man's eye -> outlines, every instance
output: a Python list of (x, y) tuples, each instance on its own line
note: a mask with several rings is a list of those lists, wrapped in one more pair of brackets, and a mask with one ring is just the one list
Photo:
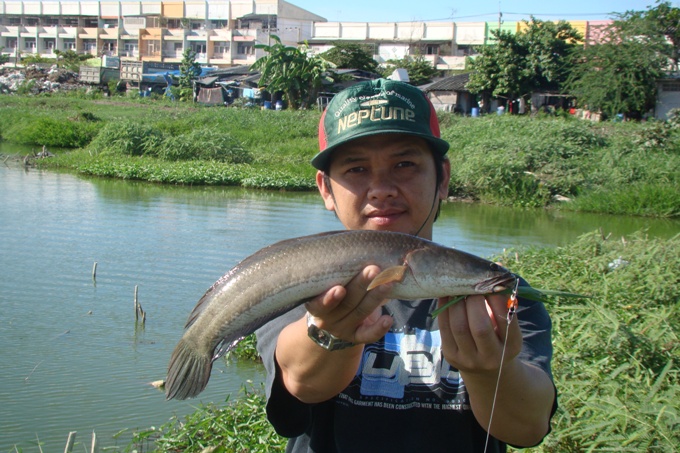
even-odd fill
[(351, 167), (346, 170), (347, 173), (359, 173), (365, 171), (365, 167), (358, 166), (356, 167)]
[(404, 162), (400, 162), (397, 164), (397, 168), (402, 168), (415, 166), (415, 163), (411, 161), (402, 161)]

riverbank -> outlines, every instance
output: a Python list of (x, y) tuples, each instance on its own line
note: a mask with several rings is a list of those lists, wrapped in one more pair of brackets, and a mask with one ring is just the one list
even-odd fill
[[(204, 185), (227, 185), (278, 190), (315, 190), (314, 172), (308, 162), (317, 148), (317, 125), (319, 111), (268, 111), (230, 108), (209, 108), (160, 100), (116, 98), (100, 98), (82, 93), (81, 97), (57, 95), (40, 97), (0, 96), (0, 137), (6, 141), (41, 147), (73, 149), (39, 162), (42, 167), (67, 169), (81, 174), (148, 181), (166, 184)], [(520, 117), (507, 115), (471, 118), (441, 112), (442, 137), (451, 142), (452, 177), (449, 192), (452, 197), (510, 206), (541, 207), (616, 214), (673, 218), (680, 216), (680, 131), (675, 122), (621, 123), (593, 123), (568, 117)]]

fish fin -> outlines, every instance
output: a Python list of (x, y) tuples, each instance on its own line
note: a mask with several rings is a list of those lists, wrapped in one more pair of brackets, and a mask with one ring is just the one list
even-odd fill
[(394, 282), (401, 282), (404, 280), (407, 268), (408, 268), (405, 264), (400, 266), (395, 266), (387, 268), (378, 274), (371, 282), (367, 288), (367, 292), (381, 285)]
[(183, 337), (177, 345), (171, 357), (165, 387), (166, 400), (169, 400), (174, 398), (182, 400), (196, 396), (204, 390), (209, 380), (212, 367), (212, 357), (208, 354), (202, 354), (189, 342)]

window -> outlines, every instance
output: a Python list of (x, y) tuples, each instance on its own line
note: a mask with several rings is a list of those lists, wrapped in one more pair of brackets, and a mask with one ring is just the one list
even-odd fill
[(214, 29), (227, 28), (228, 26), (228, 20), (224, 19), (226, 20), (212, 20), (211, 23), (211, 28)]
[(439, 55), (439, 46), (435, 45), (427, 45), (425, 49), (425, 54), (428, 55)]
[(115, 54), (116, 50), (116, 43), (112, 41), (108, 41), (103, 43), (102, 51), (107, 54)]
[(51, 53), (54, 51), (55, 47), (56, 44), (54, 39), (44, 39), (43, 44), (44, 49), (49, 53)]
[(252, 44), (250, 43), (238, 43), (237, 50), (237, 54), (244, 55), (253, 55), (254, 53), (254, 48)]
[(214, 44), (214, 54), (217, 55), (225, 55), (229, 53), (229, 42), (217, 42), (217, 40)]
[(205, 43), (192, 43), (191, 46), (191, 50), (195, 52), (197, 54), (205, 54), (206, 52), (206, 47)]
[(72, 40), (68, 39), (63, 41), (63, 49), (66, 50), (76, 50), (76, 44), (75, 40)]
[(146, 22), (145, 18), (141, 17), (126, 17), (125, 16), (124, 21), (125, 26), (130, 26), (134, 28), (137, 27), (144, 27), (146, 26)]

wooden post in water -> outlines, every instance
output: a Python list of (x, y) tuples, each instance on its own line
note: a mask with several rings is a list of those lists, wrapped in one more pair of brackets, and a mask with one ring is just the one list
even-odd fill
[(99, 264), (95, 261), (93, 265), (92, 274), (92, 278), (95, 283), (96, 283), (96, 278), (97, 264)]
[(73, 431), (69, 433), (66, 446), (65, 447), (64, 453), (71, 453), (75, 442), (76, 435), (77, 431)]
[(135, 285), (134, 296), (135, 317), (135, 321), (138, 322), (140, 317), (141, 317), (142, 326), (143, 325), (145, 324), (146, 314), (142, 308), (141, 305), (138, 300), (138, 287), (139, 286)]
[(139, 316), (139, 312), (138, 293), (138, 285), (135, 285), (134, 290), (134, 304), (135, 316), (135, 320), (138, 321)]
[(93, 429), (92, 436), (92, 440), (90, 453), (98, 453), (99, 451), (96, 434), (94, 430)]

